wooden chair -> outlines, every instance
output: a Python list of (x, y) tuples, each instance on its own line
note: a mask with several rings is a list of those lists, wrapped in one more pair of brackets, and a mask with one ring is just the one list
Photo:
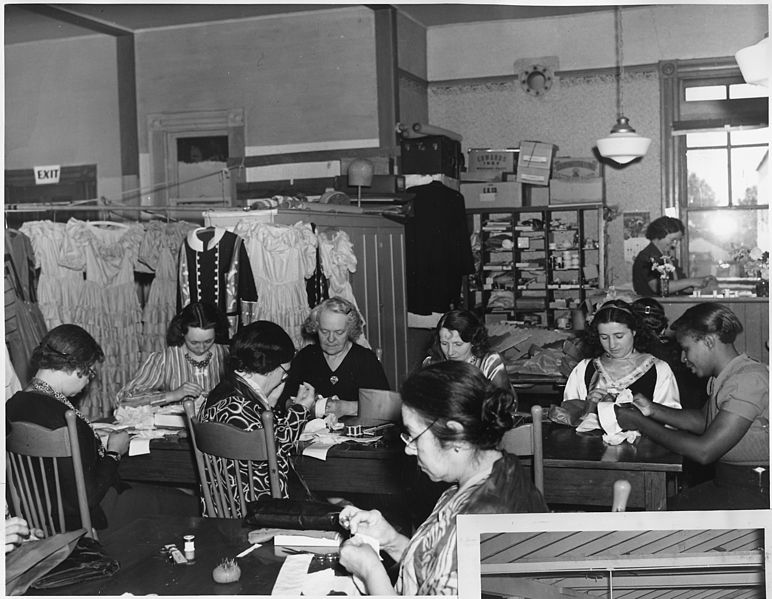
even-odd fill
[(519, 456), (531, 456), (534, 485), (544, 494), (544, 467), (543, 463), (542, 410), (541, 406), (535, 404), (530, 410), (532, 421), (531, 423), (515, 427), (505, 433), (499, 447), (509, 453)]
[(76, 487), (77, 501), (82, 528), (85, 528), (89, 537), (96, 539), (97, 535), (93, 528), (87, 498), (86, 487), (76, 426), (76, 417), (74, 411), (68, 409), (65, 413), (65, 426), (52, 431), (33, 422), (11, 422), (11, 430), (6, 439), (6, 477), (9, 493), (15, 514), (26, 519), (30, 526), (41, 529), (48, 536), (65, 531), (64, 492), (61, 484), (63, 473), (72, 469)]
[[(247, 431), (226, 423), (216, 422), (201, 422), (194, 416), (194, 406), (192, 400), (185, 400), (183, 404), (206, 507), (205, 517), (242, 518), (246, 511), (246, 503), (257, 498), (254, 484), (255, 462), (267, 462), (271, 494), (275, 498), (281, 498), (272, 412), (269, 408), (261, 413), (263, 429)], [(239, 461), (247, 462), (248, 475), (243, 475), (239, 466)], [(235, 489), (231, 486), (230, 481), (235, 482)]]

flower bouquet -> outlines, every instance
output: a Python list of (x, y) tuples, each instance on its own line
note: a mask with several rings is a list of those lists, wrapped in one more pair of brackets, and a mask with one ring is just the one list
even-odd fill
[(664, 255), (657, 258), (651, 258), (652, 266), (652, 271), (659, 273), (660, 291), (660, 295), (664, 297), (669, 296), (669, 286), (670, 274), (676, 272), (676, 266), (673, 264), (672, 259), (669, 255)]

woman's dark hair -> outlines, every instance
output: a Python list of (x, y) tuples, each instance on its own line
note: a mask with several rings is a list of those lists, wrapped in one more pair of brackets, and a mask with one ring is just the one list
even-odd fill
[[(454, 441), (466, 441), (480, 450), (493, 449), (498, 445), (505, 432), (514, 426), (516, 405), (513, 394), (494, 385), (482, 373), (480, 369), (466, 362), (446, 361), (428, 365), (411, 373), (401, 386), (401, 395), (403, 404), (415, 410), (423, 417), (442, 446)], [(461, 423), (463, 429), (460, 433), (446, 425), (451, 420)]]
[(674, 217), (662, 216), (652, 221), (648, 226), (645, 235), (647, 239), (652, 240), (664, 239), (668, 234), (675, 233), (684, 233), (685, 229), (682, 221)]
[(304, 332), (311, 337), (316, 338), (319, 330), (319, 319), (324, 310), (345, 315), (348, 339), (354, 341), (360, 338), (363, 333), (363, 321), (355, 305), (342, 297), (334, 296), (323, 301), (313, 308), (306, 319), (303, 325)]
[(292, 340), (283, 328), (274, 322), (258, 320), (240, 329), (231, 340), (228, 364), (231, 370), (251, 373), (266, 374), (276, 369), (282, 364), (290, 362), (294, 356), (295, 350)]
[(643, 297), (634, 301), (631, 305), (631, 309), (636, 316), (641, 320), (642, 324), (658, 336), (668, 327), (668, 320), (664, 308), (656, 299), (649, 297)]
[(586, 330), (584, 340), (586, 344), (586, 350), (592, 358), (600, 356), (605, 352), (598, 336), (598, 325), (606, 323), (619, 323), (626, 326), (635, 333), (633, 345), (636, 350), (643, 352), (649, 352), (658, 342), (657, 336), (646, 326), (632, 309), (630, 304), (622, 300), (611, 300), (604, 303), (599, 310), (595, 313), (589, 326)]
[(228, 344), (229, 324), (224, 314), (213, 304), (206, 302), (192, 302), (185, 306), (178, 314), (174, 316), (169, 325), (166, 338), (168, 346), (178, 347), (183, 345), (185, 336), (190, 327), (205, 329), (215, 329), (215, 342), (219, 344)]
[(687, 335), (699, 340), (710, 334), (716, 334), (721, 342), (725, 344), (732, 344), (743, 330), (743, 326), (737, 316), (727, 307), (722, 304), (711, 302), (704, 302), (696, 305), (686, 310), (670, 327), (675, 333), (677, 339)]
[(431, 361), (442, 361), (446, 360), (440, 345), (440, 330), (444, 328), (450, 331), (457, 331), (461, 340), (472, 344), (471, 351), (475, 357), (480, 358), (486, 355), (490, 348), (490, 344), (486, 327), (476, 314), (467, 310), (453, 310), (446, 313), (441, 317), (436, 326), (430, 351)]
[(90, 367), (104, 359), (104, 353), (100, 346), (90, 334), (78, 325), (70, 324), (63, 324), (52, 329), (43, 337), (40, 343), (33, 351), (31, 357), (32, 370), (47, 369), (70, 372), (86, 373)]

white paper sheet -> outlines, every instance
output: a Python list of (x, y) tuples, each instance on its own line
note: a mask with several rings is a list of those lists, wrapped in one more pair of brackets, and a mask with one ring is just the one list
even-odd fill
[(313, 557), (312, 554), (288, 555), (281, 568), (271, 594), (274, 595), (297, 596), (301, 593), (308, 577), (308, 569)]
[(130, 441), (130, 443), (128, 455), (131, 456), (149, 454), (150, 452), (150, 439), (139, 438), (134, 436)]

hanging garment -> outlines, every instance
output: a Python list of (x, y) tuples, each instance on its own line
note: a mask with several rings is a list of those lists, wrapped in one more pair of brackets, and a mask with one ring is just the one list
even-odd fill
[[(311, 309), (329, 297), (329, 283), (323, 271), (320, 246), (317, 246), (316, 255), (316, 264), (313, 274), (306, 280), (306, 290), (308, 298), (308, 304)], [(311, 222), (312, 231), (317, 234), (317, 230), (315, 224)]]
[(408, 310), (416, 314), (444, 313), (457, 303), (460, 297), (463, 276), (474, 272), (474, 264), (463, 195), (438, 182), (433, 182), (426, 185), (412, 187), (406, 191), (416, 194), (412, 200), (414, 214), (405, 221), (406, 267), (406, 286)]
[(254, 319), (270, 320), (282, 326), (292, 339), (297, 349), (305, 345), (301, 329), (304, 321), (310, 311), (304, 280), (315, 272), (317, 239), (309, 224), (298, 222), (293, 225), (285, 225), (256, 222), (242, 219), (233, 231), (243, 237), (253, 272), (258, 298)]
[(56, 223), (49, 220), (24, 223), (19, 230), (31, 240), (35, 258), (35, 267), (41, 269), (37, 285), (37, 300), (45, 321), (46, 326), (49, 330), (61, 324), (73, 322), (73, 309), (81, 300), (83, 273), (63, 266), (59, 262), (60, 253), (65, 241), (66, 231), (66, 223)]
[(143, 227), (137, 223), (129, 225), (114, 223), (90, 223), (71, 218), (67, 223), (65, 241), (59, 263), (76, 271), (85, 272), (86, 279), (82, 283), (81, 300), (74, 309), (72, 322), (81, 326), (92, 335), (102, 348), (105, 357), (97, 378), (88, 386), (80, 403), (80, 410), (91, 419), (111, 416), (115, 406), (117, 392), (128, 382), (140, 364), (141, 308), (134, 286), (134, 271), (144, 232)]
[(146, 359), (151, 353), (164, 351), (166, 347), (166, 333), (170, 322), (177, 312), (177, 277), (179, 266), (179, 250), (189, 232), (197, 226), (183, 221), (168, 223), (153, 220), (145, 225), (145, 234), (139, 252), (138, 260), (149, 272), (153, 272), (154, 276), (142, 314), (141, 359)]
[(209, 302), (217, 305), (228, 318), (230, 336), (235, 335), (240, 323), (247, 324), (256, 320), (254, 315), (258, 298), (249, 256), (244, 246), (244, 241), (238, 234), (219, 227), (197, 228), (189, 232), (180, 248), (178, 278), (178, 311), (191, 302)]
[[(349, 280), (349, 273), (356, 273), (357, 260), (348, 234), (344, 230), (330, 229), (317, 234), (323, 270), (329, 282), (329, 295), (341, 297), (351, 302), (357, 309), (364, 323), (364, 318), (359, 308)], [(355, 341), (364, 347), (371, 348), (364, 333)]]
[(47, 331), (44, 318), (37, 303), (31, 300), (35, 297), (34, 286), (34, 258), (30, 240), (23, 234), (16, 231), (6, 230), (5, 239), (4, 271), (5, 277), (5, 298), (6, 346), (16, 372), (23, 386), (30, 382), (32, 374), (30, 360), (33, 351), (45, 335)]

